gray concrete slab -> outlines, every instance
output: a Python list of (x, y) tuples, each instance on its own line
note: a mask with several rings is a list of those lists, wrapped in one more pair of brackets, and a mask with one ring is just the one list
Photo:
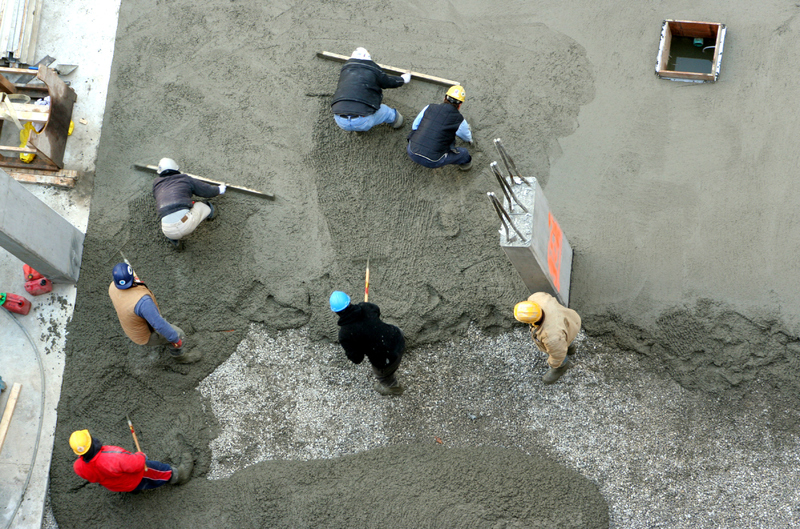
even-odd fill
[(77, 283), (82, 255), (84, 234), (4, 171), (0, 170), (0, 246), (28, 264), (45, 276), (55, 281)]
[(3, 478), (0, 482), (0, 504), (3, 508), (0, 518), (0, 523), (6, 526), (16, 514), (27, 487), (38, 447), (38, 439), (43, 417), (43, 407), (44, 374), (37, 346), (17, 318), (27, 318), (0, 309), (0, 334), (3, 338), (0, 342), (0, 355), (2, 366), (0, 374), (8, 387), (0, 396), (0, 410), (5, 410), (13, 383), (20, 383), (22, 387), (19, 396), (0, 455), (0, 474)]
[[(89, 0), (44, 0), (36, 56), (50, 55), (56, 58), (55, 64), (77, 64), (78, 68), (65, 78), (78, 95), (73, 111), (74, 131), (67, 142), (64, 160), (65, 168), (79, 171), (78, 184), (74, 190), (28, 184), (24, 186), (82, 232), (86, 231), (99, 137), (102, 128), (120, 1), (96, 2)], [(34, 304), (28, 316), (15, 317), (28, 332), (40, 350), (45, 378), (44, 389), (44, 410), (36, 460), (32, 468), (28, 468), (30, 477), (24, 498), (10, 524), (0, 517), (0, 527), (23, 528), (41, 527), (46, 494), (64, 362), (64, 345), (66, 338), (66, 325), (71, 318), (75, 300), (75, 286), (55, 283), (52, 293), (37, 297), (28, 296), (24, 289), (22, 261), (0, 248), (0, 288), (26, 296)], [(13, 491), (0, 488), (0, 506), (6, 511), (9, 505), (15, 509)], [(36, 421), (19, 421), (25, 436), (35, 435), (38, 425)], [(10, 361), (6, 348), (0, 347), (0, 365), (4, 371)], [(6, 468), (0, 468), (0, 475), (6, 476)], [(27, 393), (23, 386), (21, 398)], [(17, 467), (18, 473), (26, 469)]]

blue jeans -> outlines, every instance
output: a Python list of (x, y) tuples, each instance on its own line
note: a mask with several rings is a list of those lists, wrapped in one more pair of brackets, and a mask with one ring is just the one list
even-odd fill
[(397, 112), (396, 110), (382, 103), (380, 109), (373, 114), (367, 116), (354, 118), (346, 118), (338, 115), (334, 115), (335, 121), (340, 128), (346, 131), (355, 131), (362, 132), (370, 130), (374, 126), (385, 123), (391, 124), (396, 120)]
[(454, 149), (458, 152), (453, 152), (454, 145), (452, 146), (450, 151), (441, 156), (438, 160), (432, 160), (426, 157), (411, 152), (410, 143), (407, 147), (407, 152), (411, 160), (425, 167), (432, 168), (436, 168), (451, 164), (462, 165), (471, 162), (471, 156), (466, 148), (461, 147)]

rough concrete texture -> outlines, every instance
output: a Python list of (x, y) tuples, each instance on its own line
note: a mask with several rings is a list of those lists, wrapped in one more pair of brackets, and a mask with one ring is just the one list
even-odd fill
[[(613, 450), (579, 420), (561, 429), (580, 369), (547, 392), (537, 407), (502, 399), (505, 392), (542, 392), (535, 364), (491, 370), (509, 345), (490, 336), (512, 328), (512, 304), (527, 294), (497, 244), (497, 222), (484, 193), (495, 188), (489, 170), (492, 137), (501, 137), (520, 168), (543, 183), (550, 204), (576, 252), (571, 296), (589, 331), (612, 346), (641, 353), (638, 359), (610, 352), (597, 366), (597, 376), (620, 385), (643, 369), (654, 372), (625, 402), (634, 407), (651, 398), (666, 407), (677, 390), (665, 373), (690, 389), (725, 397), (719, 408), (703, 407), (692, 417), (701, 422), (723, 410), (733, 426), (729, 446), (734, 454), (761, 438), (771, 440), (754, 459), (762, 462), (775, 451), (784, 463), (795, 461), (793, 390), (797, 389), (797, 270), (790, 251), (797, 212), (786, 192), (796, 159), (789, 135), (773, 132), (796, 127), (786, 111), (795, 97), (786, 60), (798, 56), (794, 6), (769, 5), (722, 12), (710, 2), (697, 2), (671, 13), (656, 5), (524, 2), (396, 2), (384, 6), (360, 1), (254, 3), (216, 0), (199, 4), (182, 0), (154, 4), (123, 0), (78, 298), (69, 338), (51, 481), (52, 507), (61, 526), (129, 526), (133, 520), (188, 526), (210, 519), (224, 525), (374, 527), (387, 522), (370, 499), (397, 495), (388, 512), (402, 517), (396, 526), (481, 527), (608, 526), (594, 495), (596, 480), (619, 526), (709, 527), (756, 518), (758, 526), (797, 523), (797, 512), (773, 509), (771, 490), (792, 501), (779, 475), (746, 465), (753, 452), (736, 457), (734, 469), (699, 449), (714, 435), (699, 436), (679, 407), (656, 429), (649, 410), (630, 424), (597, 404), (596, 386), (582, 401), (620, 440)], [(341, 388), (348, 376), (319, 364), (353, 370), (331, 347), (284, 364), (274, 359), (260, 369), (289, 379), (316, 372), (333, 397), (310, 399), (312, 384), (253, 385), (240, 404), (247, 413), (256, 399), (273, 413), (252, 418), (246, 443), (232, 451), (226, 415), (215, 416), (213, 392), (202, 394), (238, 355), (259, 367), (258, 344), (300, 326), (313, 345), (336, 336), (326, 297), (336, 287), (359, 297), (367, 256), (372, 268), (371, 294), (390, 322), (401, 325), (413, 347), (467, 335), (470, 321), (487, 333), (480, 342), (456, 341), (435, 359), (414, 348), (406, 361), (409, 394), (387, 402), (370, 393), (363, 368), (353, 380), (363, 391)], [(382, 127), (361, 135), (338, 131), (327, 110), (340, 65), (313, 57), (318, 50), (346, 53), (359, 44), (368, 47), (377, 61), (463, 81), (468, 89), (464, 112), (477, 138), (472, 172), (417, 167), (404, 155), (405, 133)], [(108, 442), (126, 443), (125, 413), (131, 414), (149, 456), (173, 462), (188, 447), (198, 460), (191, 484), (135, 496), (115, 495), (85, 485), (72, 473), (68, 434), (87, 426)], [(154, 216), (149, 175), (131, 170), (131, 163), (153, 163), (168, 154), (187, 171), (277, 193), (274, 202), (232, 192), (216, 201), (220, 219), (199, 227), (179, 254), (164, 240)], [(165, 317), (186, 329), (207, 354), (200, 364), (179, 367), (161, 353), (134, 346), (122, 335), (105, 291), (120, 247), (158, 296)], [(698, 87), (654, 79), (652, 72), (661, 20), (668, 17), (721, 21), (731, 26), (720, 83)], [(458, 392), (430, 393), (437, 384), (423, 372), (457, 373), (464, 357), (487, 364), (485, 376), (471, 376), (463, 391), (477, 400), (488, 392), (509, 425), (532, 423), (524, 443), (509, 442), (498, 425), (472, 437), (465, 422), (452, 449), (427, 445), (434, 430), (412, 431)], [(337, 424), (339, 418), (323, 414), (338, 397), (371, 419), (379, 444), (370, 439), (357, 411), (342, 421), (348, 445), (288, 430), (306, 418)], [(384, 96), (410, 120), (425, 104), (439, 102), (445, 89), (415, 81)], [(549, 430), (598, 440), (584, 460), (550, 449)], [(437, 503), (422, 481), (390, 480), (387, 468), (411, 479), (443, 472), (452, 489)], [(565, 488), (567, 509), (520, 509), (538, 496)], [(655, 463), (661, 445), (637, 453), (631, 447), (666, 438), (679, 465)], [(714, 517), (704, 511), (711, 501), (696, 485), (710, 474), (719, 477)], [(258, 421), (286, 422), (272, 443), (258, 444)], [(552, 477), (543, 484), (501, 468), (543, 470)], [(458, 480), (468, 461), (477, 469), (498, 465), (500, 472), (475, 472), (476, 481)], [(736, 438), (740, 424), (752, 427), (753, 438)], [(740, 416), (725, 405), (754, 402)], [(314, 403), (313, 412), (297, 415), (304, 398)], [(502, 518), (490, 497), (516, 518)], [(703, 422), (700, 432), (715, 432), (716, 423)], [(236, 351), (245, 336), (253, 351)], [(356, 452), (330, 461), (312, 458)]]

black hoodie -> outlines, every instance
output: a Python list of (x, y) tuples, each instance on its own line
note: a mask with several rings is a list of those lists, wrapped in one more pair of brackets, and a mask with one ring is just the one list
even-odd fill
[(365, 356), (369, 359), (370, 363), (377, 368), (381, 368), (393, 363), (401, 356), (405, 348), (405, 341), (401, 330), (397, 327), (380, 321), (380, 308), (373, 303), (363, 302), (356, 305), (351, 304), (341, 311), (337, 312), (339, 316), (339, 342), (345, 350), (346, 355), (353, 363), (358, 364), (362, 362)]

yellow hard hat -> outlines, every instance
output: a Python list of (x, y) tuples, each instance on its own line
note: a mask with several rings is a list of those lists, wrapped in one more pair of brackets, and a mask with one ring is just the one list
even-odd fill
[(541, 307), (536, 303), (526, 300), (516, 304), (514, 308), (514, 317), (519, 321), (525, 323), (534, 324), (540, 320), (542, 315)]
[(77, 455), (83, 455), (88, 451), (92, 443), (92, 439), (91, 435), (87, 429), (75, 431), (71, 434), (69, 441), (70, 446)]
[(447, 92), (446, 96), (462, 103), (465, 101), (465, 90), (463, 86), (459, 85), (455, 85), (450, 87)]

